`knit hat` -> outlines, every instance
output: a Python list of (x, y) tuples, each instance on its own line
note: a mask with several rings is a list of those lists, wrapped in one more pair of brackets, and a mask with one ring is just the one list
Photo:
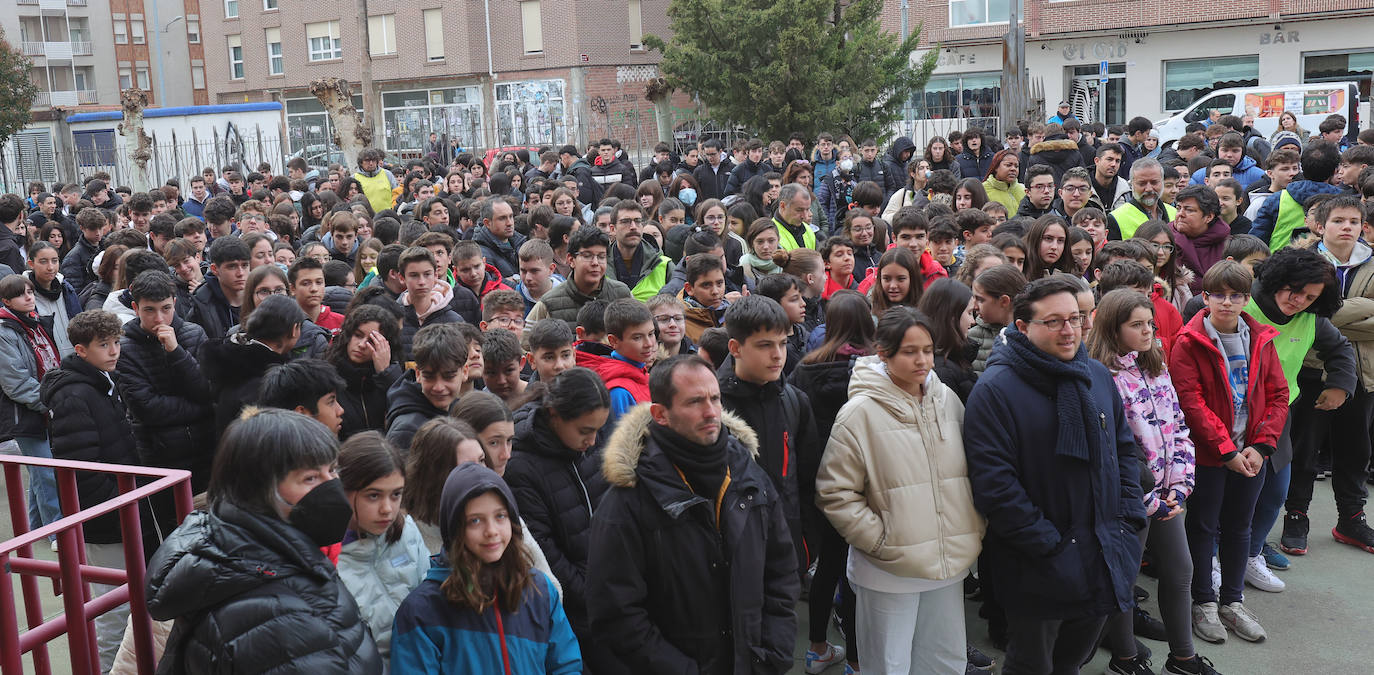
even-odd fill
[(1287, 145), (1293, 145), (1297, 151), (1301, 152), (1302, 148), (1302, 141), (1296, 133), (1289, 131), (1282, 131), (1275, 135), (1273, 150), (1276, 151)]

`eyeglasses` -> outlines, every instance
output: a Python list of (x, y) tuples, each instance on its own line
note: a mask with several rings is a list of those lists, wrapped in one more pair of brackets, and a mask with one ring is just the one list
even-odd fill
[(1072, 194), (1080, 194), (1088, 192), (1091, 187), (1084, 185), (1066, 185), (1061, 188), (1062, 191)]
[(586, 262), (593, 262), (606, 263), (608, 260), (608, 254), (597, 254), (589, 252), (578, 252), (575, 257)]
[(656, 323), (685, 323), (685, 316), (681, 314), (675, 315), (655, 315), (653, 318)]
[(254, 293), (255, 298), (266, 298), (273, 295), (287, 295), (288, 293), (287, 288), (259, 288)]
[(703, 221), (706, 223), (716, 223), (725, 221), (725, 216), (717, 214), (712, 214), (703, 217)]
[(1030, 320), (1030, 323), (1040, 324), (1052, 332), (1057, 332), (1062, 330), (1066, 324), (1075, 328), (1081, 327), (1084, 319), (1083, 314), (1076, 314), (1066, 318), (1036, 319)]
[(1048, 191), (1052, 191), (1055, 187), (1053, 183), (1046, 184), (1042, 184), (1034, 185), (1029, 186), (1029, 189), (1033, 190)]
[(1163, 244), (1152, 244), (1152, 245), (1156, 251), (1173, 252), (1175, 248), (1173, 244), (1165, 243)]
[(523, 328), (525, 324), (524, 318), (514, 318), (506, 316), (498, 316), (489, 320), (488, 324), (504, 328)]
[(1242, 304), (1246, 302), (1249, 294), (1243, 293), (1233, 293), (1225, 294), (1204, 292), (1205, 298), (1209, 300), (1214, 299), (1220, 302), (1224, 302), (1228, 301), (1234, 304)]

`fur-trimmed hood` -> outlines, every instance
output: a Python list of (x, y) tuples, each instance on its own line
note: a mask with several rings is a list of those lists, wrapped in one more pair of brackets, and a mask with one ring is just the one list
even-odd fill
[(1064, 137), (1056, 140), (1045, 140), (1035, 144), (1031, 148), (1029, 153), (1033, 155), (1045, 152), (1058, 151), (1077, 151), (1078, 147), (1077, 143)]
[[(654, 423), (650, 411), (650, 403), (641, 403), (622, 415), (604, 450), (602, 472), (607, 481), (614, 487), (633, 487), (638, 483), (636, 471), (650, 435), (650, 425)], [(758, 454), (758, 435), (744, 421), (729, 412), (722, 412), (723, 429), (740, 442), (753, 458)]]

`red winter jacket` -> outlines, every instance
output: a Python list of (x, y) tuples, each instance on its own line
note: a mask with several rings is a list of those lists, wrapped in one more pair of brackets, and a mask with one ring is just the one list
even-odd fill
[[(1215, 467), (1222, 466), (1221, 455), (1238, 450), (1231, 438), (1234, 415), (1231, 391), (1223, 354), (1207, 333), (1202, 320), (1210, 313), (1204, 308), (1178, 333), (1169, 362), (1170, 373), (1196, 450), (1197, 465)], [(1284, 427), (1288, 413), (1288, 385), (1272, 341), (1279, 334), (1273, 327), (1258, 322), (1245, 312), (1240, 316), (1249, 328), (1251, 347), (1247, 396), (1248, 416), (1245, 441), (1266, 456), (1272, 454)]]
[(498, 289), (515, 290), (510, 284), (506, 283), (502, 274), (494, 265), (487, 263), (485, 265), (487, 273), (482, 285), (481, 291), (478, 295), (479, 299), (484, 298), (486, 294)]
[[(603, 381), (608, 391), (617, 388), (622, 388), (632, 396), (636, 402), (650, 402), (647, 370), (635, 366), (627, 362), (610, 356), (598, 354), (578, 347), (575, 352), (576, 365), (594, 370)], [(583, 343), (578, 342), (575, 348)]]
[(1155, 283), (1150, 297), (1154, 308), (1155, 322), (1166, 360), (1170, 357), (1178, 333), (1183, 329), (1183, 322), (1180, 312), (1168, 299), (1163, 296), (1163, 286), (1159, 283)]
[[(940, 278), (947, 278), (949, 274), (945, 267), (933, 258), (929, 251), (923, 251), (919, 261), (921, 274), (923, 278), (923, 289), (927, 288), (936, 280)], [(876, 263), (874, 267), (869, 268), (867, 275), (859, 285), (858, 290), (866, 295), (878, 279), (880, 268)], [(888, 249), (898, 245), (890, 244)]]

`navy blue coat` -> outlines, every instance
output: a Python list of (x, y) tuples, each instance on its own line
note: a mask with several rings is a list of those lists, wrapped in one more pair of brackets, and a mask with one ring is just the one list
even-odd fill
[(1137, 532), (1147, 523), (1139, 480), (1140, 461), (1133, 433), (1125, 421), (1122, 402), (1108, 370), (1093, 361), (1091, 395), (1099, 420), (1088, 431), (1100, 433), (1101, 456), (1088, 463), (1056, 454), (1059, 422), (1054, 398), (1023, 379), (1004, 356), (1005, 344), (997, 345), (969, 398), (965, 412), (964, 439), (975, 505), (988, 519), (981, 578), (989, 580), (1009, 615), (1035, 619), (1061, 619), (1101, 616), (1131, 608), (1141, 552)]

